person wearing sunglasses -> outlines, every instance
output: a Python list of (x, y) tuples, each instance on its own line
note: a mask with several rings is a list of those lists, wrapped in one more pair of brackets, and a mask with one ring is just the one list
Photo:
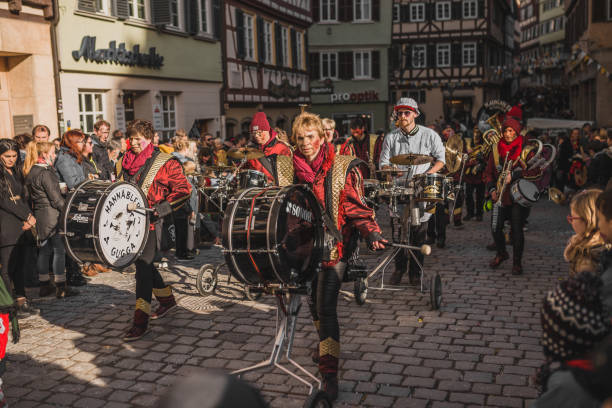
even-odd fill
[[(439, 135), (433, 130), (427, 127), (417, 125), (415, 121), (420, 114), (417, 102), (411, 98), (401, 98), (395, 106), (392, 118), (397, 128), (385, 136), (382, 146), (379, 165), (381, 169), (391, 169), (390, 159), (395, 156), (405, 154), (419, 154), (432, 156), (434, 160), (432, 164), (410, 165), (399, 165), (398, 169), (404, 172), (402, 176), (395, 178), (394, 182), (399, 185), (404, 185), (410, 179), (418, 174), (439, 172), (445, 166), (445, 148)], [(410, 259), (409, 276), (411, 283), (416, 284), (420, 276), (420, 269), (416, 261), (404, 250), (399, 253), (395, 260), (395, 270), (391, 276), (390, 283), (398, 286), (408, 266), (408, 259)], [(420, 221), (418, 226), (411, 226), (409, 231), (400, 231), (400, 235), (410, 237), (410, 245), (421, 246), (425, 241), (428, 224), (431, 214), (424, 211), (424, 204), (420, 203), (419, 207)], [(423, 266), (424, 255), (415, 254)], [(401, 208), (400, 214), (404, 211)]]
[(564, 258), (570, 265), (569, 273), (572, 277), (583, 272), (596, 272), (601, 256), (603, 252), (610, 249), (611, 245), (606, 243), (599, 231), (597, 224), (596, 203), (597, 198), (602, 191), (598, 189), (587, 189), (575, 195), (570, 202), (570, 212), (566, 217), (575, 234), (570, 238), (564, 252)]

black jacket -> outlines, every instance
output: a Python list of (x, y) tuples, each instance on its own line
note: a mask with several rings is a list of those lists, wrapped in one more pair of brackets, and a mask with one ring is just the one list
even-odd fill
[(30, 172), (26, 178), (26, 184), (34, 210), (34, 215), (37, 221), (36, 227), (39, 243), (51, 237), (58, 231), (60, 215), (63, 210), (65, 203), (59, 187), (59, 179), (54, 169), (49, 166), (37, 164), (33, 166)]
[(0, 195), (0, 246), (16, 245), (25, 233), (22, 229), (24, 223), (32, 212), (27, 204), (27, 191), (24, 185), (12, 175), (6, 174), (0, 176), (0, 183), (4, 183), (3, 177), (9, 183), (10, 189)]
[(104, 144), (99, 141), (98, 138), (92, 135), (92, 139), (94, 142), (92, 153), (93, 160), (94, 160), (98, 168), (99, 172), (99, 178), (102, 180), (111, 180), (111, 176), (114, 172), (114, 168), (109, 158), (107, 148), (105, 142)]

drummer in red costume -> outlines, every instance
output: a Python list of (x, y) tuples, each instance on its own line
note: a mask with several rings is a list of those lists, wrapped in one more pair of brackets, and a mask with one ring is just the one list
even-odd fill
[(293, 126), (293, 134), (296, 140), (297, 150), (293, 157), (294, 170), (297, 182), (310, 185), (315, 195), (328, 216), (328, 221), (334, 225), (326, 225), (325, 252), (323, 267), (313, 281), (311, 298), (309, 303), (314, 323), (319, 335), (318, 355), (313, 356), (318, 362), (325, 391), (335, 400), (338, 393), (338, 366), (340, 349), (337, 310), (337, 300), (347, 263), (350, 256), (351, 238), (360, 235), (366, 239), (369, 248), (373, 250), (384, 249), (386, 243), (374, 218), (373, 210), (365, 205), (363, 194), (362, 177), (356, 166), (361, 162), (356, 157), (336, 155), (334, 146), (326, 143), (322, 123), (317, 115), (305, 112), (296, 117)]
[[(259, 171), (266, 175), (270, 184), (279, 185), (283, 185), (283, 176), (278, 173), (286, 173), (287, 166), (281, 157), (280, 161), (277, 156), (286, 156), (290, 158), (293, 156), (292, 148), (286, 143), (277, 138), (276, 132), (271, 129), (265, 112), (257, 112), (252, 119), (250, 130), (252, 138), (257, 144), (259, 148), (265, 154), (264, 158), (248, 160), (247, 168)], [(286, 161), (288, 165), (291, 161)]]
[(377, 178), (375, 172), (378, 169), (384, 136), (380, 137), (375, 134), (368, 134), (365, 119), (361, 117), (357, 117), (351, 120), (350, 128), (351, 136), (340, 148), (340, 154), (345, 155), (350, 155), (355, 156), (364, 162), (359, 166), (364, 178), (369, 179)]
[[(152, 143), (155, 132), (151, 122), (143, 120), (135, 120), (128, 125), (126, 135), (130, 143), (130, 149), (125, 154), (118, 169), (119, 179), (128, 181), (138, 185), (146, 195), (149, 207), (155, 210), (153, 214), (153, 220), (158, 220), (168, 215), (187, 201), (190, 197), (191, 187), (183, 172), (181, 164), (170, 155), (159, 151)], [(155, 221), (150, 224), (150, 232), (143, 252), (136, 262), (136, 304), (133, 325), (124, 337), (124, 341), (133, 341), (139, 339), (147, 332), (149, 320), (161, 318), (177, 305), (170, 286), (165, 284), (159, 272), (153, 264), (154, 257), (157, 249), (157, 240), (154, 232), (156, 225)], [(158, 309), (151, 315), (151, 307), (152, 293), (160, 303)]]

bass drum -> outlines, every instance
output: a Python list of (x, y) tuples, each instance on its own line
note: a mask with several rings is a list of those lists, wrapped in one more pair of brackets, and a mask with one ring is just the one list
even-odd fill
[(232, 275), (241, 282), (248, 285), (269, 284), (277, 284), (294, 287), (299, 287), (312, 280), (322, 260), (324, 236), (321, 208), (315, 196), (308, 187), (300, 185), (292, 185), (284, 187), (254, 188), (241, 191), (230, 200), (224, 216), (222, 233), (223, 245), (227, 264)]
[(512, 184), (510, 187), (510, 192), (512, 200), (520, 205), (524, 207), (531, 207), (534, 203), (538, 201), (539, 197), (539, 192), (538, 188), (535, 183), (524, 179), (520, 179)]
[(148, 208), (146, 197), (139, 187), (133, 184), (125, 182), (112, 183), (108, 181), (89, 180), (82, 183), (69, 195), (63, 216), (64, 238), (67, 253), (78, 263), (90, 262), (104, 264), (112, 268), (123, 268), (133, 263), (143, 251), (149, 232), (149, 217), (148, 212), (140, 210), (128, 211), (128, 204), (132, 204), (139, 208)]

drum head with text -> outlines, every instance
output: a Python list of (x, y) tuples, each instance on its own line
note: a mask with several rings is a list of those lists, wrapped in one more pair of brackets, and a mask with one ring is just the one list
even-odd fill
[(137, 186), (127, 183), (117, 183), (107, 190), (97, 208), (98, 213), (96, 218), (98, 225), (94, 226), (97, 231), (96, 249), (109, 265), (116, 267), (124, 267), (134, 262), (144, 247), (149, 231), (149, 220), (146, 212), (142, 210), (128, 211), (128, 204), (134, 203), (140, 208), (147, 208), (146, 197)]

